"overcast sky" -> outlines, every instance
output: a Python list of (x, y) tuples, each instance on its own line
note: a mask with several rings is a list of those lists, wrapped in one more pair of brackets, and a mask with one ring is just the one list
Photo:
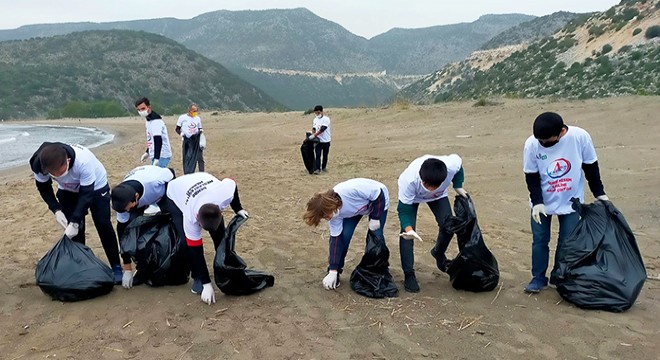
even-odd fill
[(420, 0), (240, 0), (191, 0), (187, 1), (175, 0), (0, 0), (0, 29), (11, 29), (30, 24), (70, 22), (102, 22), (169, 17), (188, 19), (200, 14), (221, 9), (232, 10), (288, 8), (305, 7), (321, 17), (336, 22), (355, 34), (369, 38), (387, 31), (392, 28), (415, 28), (474, 21), (480, 16), (486, 14), (519, 13), (541, 16), (562, 10), (576, 12), (604, 11), (621, 0)]

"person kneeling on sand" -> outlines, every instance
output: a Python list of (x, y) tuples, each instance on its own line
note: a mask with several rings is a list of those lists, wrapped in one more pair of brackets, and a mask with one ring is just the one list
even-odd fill
[(328, 290), (337, 288), (340, 284), (340, 274), (342, 273), (345, 259), (355, 228), (364, 215), (369, 215), (368, 229), (382, 236), (389, 206), (389, 198), (388, 191), (385, 185), (377, 181), (363, 178), (354, 178), (338, 184), (328, 191), (321, 193), (316, 193), (307, 203), (307, 209), (303, 217), (305, 223), (310, 226), (318, 226), (322, 218), (328, 220), (330, 232), (328, 264), (328, 271), (323, 280), (323, 287)]

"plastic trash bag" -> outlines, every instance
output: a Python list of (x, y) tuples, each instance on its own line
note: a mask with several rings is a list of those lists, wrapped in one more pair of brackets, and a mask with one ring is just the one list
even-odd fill
[(454, 210), (455, 216), (450, 217), (445, 225), (448, 231), (456, 234), (459, 252), (456, 258), (452, 260), (447, 272), (450, 277), (450, 282), (455, 289), (465, 290), (474, 292), (491, 291), (498, 285), (499, 277), (498, 262), (484, 242), (482, 234), (478, 224), (474, 204), (470, 197), (456, 196), (454, 203)]
[(372, 298), (377, 298), (394, 297), (398, 296), (398, 290), (389, 271), (389, 258), (390, 252), (386, 245), (384, 238), (377, 235), (372, 231), (368, 231), (367, 235), (365, 252), (359, 264), (352, 273), (350, 279), (351, 288), (357, 293), (364, 296)]
[(122, 252), (129, 254), (136, 265), (137, 272), (136, 277), (145, 283), (151, 286), (178, 285), (187, 283), (189, 279), (189, 270), (185, 254), (186, 248), (177, 233), (169, 214), (157, 214), (159, 215), (140, 216), (131, 221), (120, 240)]
[(89, 299), (108, 294), (114, 287), (114, 277), (111, 268), (96, 257), (91, 249), (83, 244), (77, 243), (65, 236), (54, 245), (38, 263), (35, 271), (36, 283), (44, 293), (48, 295), (54, 300), (71, 302)]
[(235, 251), (235, 238), (238, 228), (248, 220), (240, 216), (234, 216), (226, 228), (225, 235), (216, 250), (216, 255), (214, 261), (214, 279), (217, 286), (224, 294), (231, 295), (248, 295), (257, 292), (274, 285), (274, 277), (261, 271), (253, 270), (246, 270), (247, 266), (245, 262)]
[(308, 140), (309, 135), (311, 135), (311, 132), (307, 132), (306, 137), (303, 142), (300, 148), (303, 161), (305, 167), (310, 174), (312, 174), (314, 170), (314, 162), (315, 158), (314, 147), (314, 141)]
[(558, 269), (553, 280), (561, 297), (567, 301), (586, 309), (596, 309), (617, 312), (625, 311), (632, 306), (640, 293), (647, 276), (645, 267), (634, 235), (623, 215), (610, 201), (598, 201), (592, 204), (580, 204), (579, 199), (572, 199), (574, 208), (581, 217), (575, 229), (567, 238), (557, 252)]
[(183, 168), (184, 174), (189, 174), (194, 173), (200, 156), (202, 151), (200, 147), (200, 140), (201, 134), (197, 133), (189, 138), (185, 137), (183, 138), (182, 149), (182, 156)]

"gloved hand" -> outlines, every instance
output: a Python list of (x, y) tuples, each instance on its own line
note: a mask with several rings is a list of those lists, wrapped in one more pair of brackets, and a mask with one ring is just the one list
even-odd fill
[(607, 195), (601, 195), (595, 198), (598, 200), (605, 201), (609, 201), (609, 199)]
[(309, 134), (308, 140), (312, 141), (313, 140), (317, 137), (313, 134), (311, 134), (310, 136)]
[(55, 212), (56, 222), (61, 225), (65, 230), (68, 224), (68, 221), (66, 217), (62, 211), (60, 210), (59, 210)]
[(532, 211), (532, 216), (533, 220), (539, 224), (541, 224), (541, 221), (540, 214), (542, 214), (545, 216), (547, 216), (544, 204), (538, 204), (533, 206)]
[(414, 231), (416, 230), (409, 230), (409, 231), (401, 233), (399, 236), (407, 240), (412, 240), (416, 239), (420, 241), (420, 242), (424, 242), (423, 241), (419, 235)]
[(149, 154), (150, 153), (147, 152), (143, 153), (143, 154), (140, 159), (140, 162), (144, 162), (149, 156)]
[(159, 159), (155, 159), (154, 158), (153, 163), (152, 165), (157, 166), (159, 165)]
[(128, 289), (132, 288), (133, 282), (133, 271), (131, 270), (125, 270), (123, 271), (122, 282), (122, 286), (127, 289)]
[(338, 278), (338, 274), (337, 270), (329, 270), (328, 274), (324, 277), (323, 281), (323, 285), (326, 290), (336, 289), (339, 285), (337, 280)]
[(467, 192), (462, 188), (454, 188), (455, 192), (459, 195), (464, 197), (468, 197), (467, 194)]
[(240, 210), (237, 212), (237, 216), (238, 215), (244, 218), (248, 218), (249, 216), (248, 212), (244, 210)]
[(380, 229), (380, 223), (379, 219), (370, 219), (368, 223), (368, 226), (369, 230), (374, 231)]
[(203, 289), (201, 295), (201, 300), (209, 305), (210, 305), (216, 302), (214, 290), (211, 283), (206, 283), (208, 284), (203, 284)]
[(199, 145), (202, 150), (206, 148), (206, 139), (204, 133), (201, 133), (200, 138)]
[(75, 223), (69, 223), (66, 228), (65, 231), (65, 235), (70, 239), (71, 239), (77, 235), (78, 235), (79, 229), (79, 224)]

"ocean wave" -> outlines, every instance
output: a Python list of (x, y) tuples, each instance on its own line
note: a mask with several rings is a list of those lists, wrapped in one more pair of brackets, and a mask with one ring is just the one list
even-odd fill
[(0, 139), (0, 144), (4, 144), (12, 142), (17, 140), (16, 137), (12, 137), (8, 138)]

